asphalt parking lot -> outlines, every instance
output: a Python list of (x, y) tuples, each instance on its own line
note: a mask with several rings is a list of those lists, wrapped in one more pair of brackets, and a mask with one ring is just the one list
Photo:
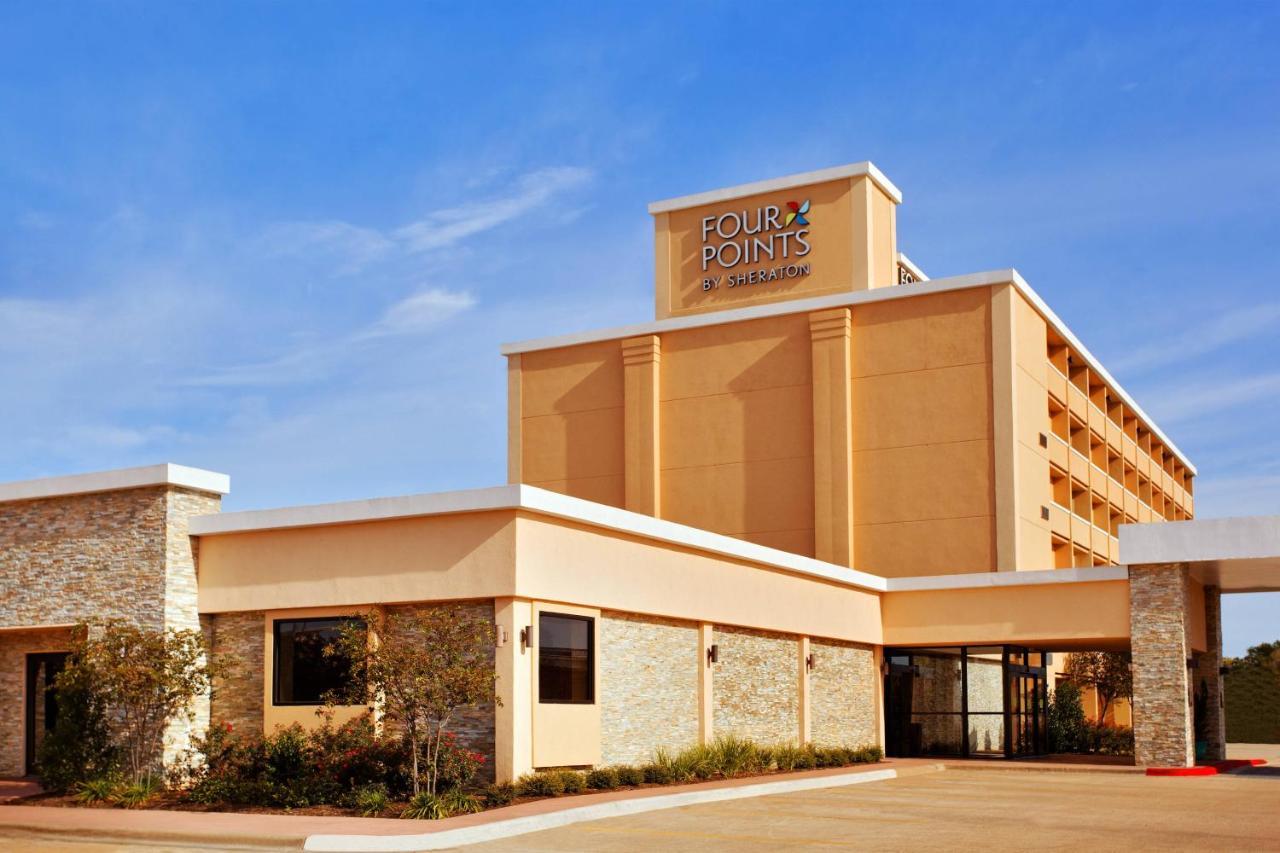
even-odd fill
[(471, 851), (700, 851), (769, 851), (831, 849), (914, 851), (1001, 850), (1280, 850), (1280, 768), (1269, 767), (1239, 774), (1190, 778), (1151, 778), (1144, 775), (1043, 771), (949, 769), (941, 772), (857, 786), (718, 803), (585, 823), (464, 849)]

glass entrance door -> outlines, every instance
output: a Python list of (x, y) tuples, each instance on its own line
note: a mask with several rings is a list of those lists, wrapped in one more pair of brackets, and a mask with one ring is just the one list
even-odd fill
[(1009, 647), (1006, 651), (1005, 675), (1006, 693), (1006, 754), (1012, 757), (1042, 755), (1047, 752), (1046, 711), (1047, 707), (1047, 688), (1042, 653)]
[(46, 734), (54, 728), (57, 718), (57, 706), (54, 681), (63, 668), (67, 657), (67, 652), (27, 654), (26, 675), (25, 728), (26, 732), (25, 771), (29, 776), (35, 773), (39, 747)]

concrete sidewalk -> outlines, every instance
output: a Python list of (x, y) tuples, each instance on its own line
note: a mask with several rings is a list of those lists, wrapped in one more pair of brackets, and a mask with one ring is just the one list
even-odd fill
[(312, 836), (421, 836), (527, 818), (534, 818), (583, 808), (690, 793), (711, 792), (762, 784), (829, 781), (839, 785), (838, 777), (891, 770), (925, 772), (942, 767), (938, 762), (924, 759), (890, 759), (877, 764), (722, 780), (688, 785), (674, 785), (551, 798), (435, 821), (350, 817), (95, 808), (65, 808), (12, 805), (0, 805), (0, 838), (17, 836), (182, 845), (187, 847), (301, 849)]

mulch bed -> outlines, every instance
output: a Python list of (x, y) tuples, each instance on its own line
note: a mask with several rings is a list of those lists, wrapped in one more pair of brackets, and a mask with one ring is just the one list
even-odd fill
[[(177, 794), (166, 792), (158, 795), (139, 808), (150, 810), (165, 810), (204, 813), (209, 812), (348, 817), (364, 817), (359, 810), (335, 805), (320, 805), (294, 808), (225, 804), (204, 804), (187, 801)], [(680, 789), (688, 785), (717, 781), (761, 779), (812, 772), (808, 769), (793, 771), (773, 771), (730, 777), (715, 777), (708, 779), (696, 779), (686, 783), (661, 784), (647, 783), (631, 786), (620, 786), (612, 790), (586, 789), (580, 792), (560, 794), (554, 797), (518, 797), (507, 806), (550, 799), (570, 799), (586, 795), (656, 788)], [(103, 802), (83, 803), (73, 794), (42, 793), (27, 797), (0, 802), (0, 805), (18, 805), (60, 808), (114, 809), (122, 807)], [(391, 804), (386, 812), (376, 817), (395, 819), (408, 804), (401, 802)], [(867, 762), (840, 768), (821, 768), (834, 770), (873, 765)], [(497, 806), (484, 811), (495, 811), (506, 806)]]

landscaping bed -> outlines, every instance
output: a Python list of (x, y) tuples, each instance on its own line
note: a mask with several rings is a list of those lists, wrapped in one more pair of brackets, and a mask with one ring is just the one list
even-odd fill
[[(643, 766), (616, 766), (589, 770), (553, 769), (529, 774), (514, 783), (475, 786), (470, 782), (482, 762), (468, 752), (472, 764), (458, 768), (468, 776), (454, 779), (436, 794), (423, 791), (412, 797), (402, 787), (394, 751), (382, 755), (384, 763), (363, 761), (358, 749), (341, 752), (347, 762), (329, 763), (313, 743), (325, 737), (286, 729), (273, 736), (212, 752), (213, 761), (190, 774), (183, 785), (139, 791), (138, 786), (98, 780), (64, 793), (43, 793), (11, 803), (60, 808), (137, 808), (201, 812), (438, 819), (551, 798), (566, 798), (610, 791), (646, 789), (724, 779), (765, 778), (820, 768), (837, 768), (879, 762), (883, 755), (878, 747), (849, 748), (784, 745), (762, 746), (733, 736), (672, 753), (661, 749)], [(282, 753), (292, 753), (297, 746), (297, 755), (282, 763)], [(364, 734), (359, 723), (343, 729)]]

